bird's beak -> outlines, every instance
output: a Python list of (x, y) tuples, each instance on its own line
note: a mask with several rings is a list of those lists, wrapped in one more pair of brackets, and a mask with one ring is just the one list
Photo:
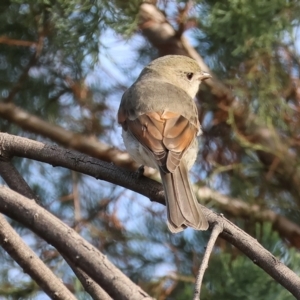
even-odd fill
[(203, 81), (207, 79), (212, 78), (212, 77), (209, 73), (205, 72), (202, 72), (199, 77), (199, 80)]

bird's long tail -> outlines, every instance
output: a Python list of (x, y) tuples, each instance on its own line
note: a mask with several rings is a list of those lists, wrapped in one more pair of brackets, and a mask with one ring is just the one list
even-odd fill
[(188, 171), (183, 160), (173, 173), (166, 173), (162, 170), (160, 170), (161, 177), (164, 188), (166, 199), (168, 218), (168, 227), (172, 233), (176, 233), (181, 231), (187, 227), (191, 227), (197, 230), (204, 230), (208, 229), (208, 223), (199, 205), (191, 186), (188, 175)]

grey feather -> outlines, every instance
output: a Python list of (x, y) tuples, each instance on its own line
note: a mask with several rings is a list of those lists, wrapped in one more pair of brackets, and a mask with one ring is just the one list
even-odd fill
[(182, 161), (178, 168), (172, 173), (165, 173), (161, 170), (160, 172), (165, 193), (168, 213), (168, 226), (171, 232), (176, 233), (181, 231), (187, 227), (191, 227), (197, 230), (204, 230), (208, 229), (208, 223), (194, 194), (190, 183), (188, 175), (188, 171), (185, 166), (186, 165)]

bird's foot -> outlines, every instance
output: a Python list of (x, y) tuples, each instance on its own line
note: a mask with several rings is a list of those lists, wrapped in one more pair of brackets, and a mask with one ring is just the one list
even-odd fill
[(136, 174), (137, 172), (137, 178), (141, 178), (139, 177), (143, 176), (145, 170), (144, 165), (142, 165), (137, 169)]

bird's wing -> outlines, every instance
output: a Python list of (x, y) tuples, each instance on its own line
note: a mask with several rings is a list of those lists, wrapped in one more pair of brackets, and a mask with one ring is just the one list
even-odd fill
[(164, 172), (169, 172), (173, 173), (180, 163), (180, 161), (186, 149), (188, 148), (200, 129), (179, 113), (167, 111), (158, 112), (156, 111), (145, 113), (132, 120), (127, 117), (125, 112), (120, 108), (118, 115), (118, 122), (122, 125), (124, 130), (129, 130), (141, 144), (151, 152), (158, 164)]

